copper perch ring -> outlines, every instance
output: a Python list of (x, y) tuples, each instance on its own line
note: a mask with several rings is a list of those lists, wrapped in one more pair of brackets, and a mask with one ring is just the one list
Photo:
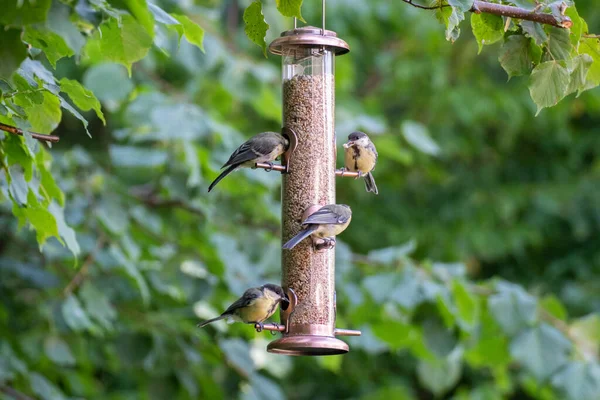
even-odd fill
[[(58, 136), (52, 135), (46, 135), (27, 131), (27, 133), (37, 140), (56, 143), (61, 139)], [(0, 123), (0, 130), (5, 131), (9, 133), (17, 135), (22, 136), (24, 135), (24, 131), (20, 129), (6, 124)]]

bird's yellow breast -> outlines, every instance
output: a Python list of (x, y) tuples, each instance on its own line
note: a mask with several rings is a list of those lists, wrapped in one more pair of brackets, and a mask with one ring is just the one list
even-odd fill
[(354, 172), (359, 171), (366, 174), (374, 169), (376, 162), (376, 154), (366, 148), (359, 148), (355, 145), (345, 149), (345, 167), (350, 171)]
[(277, 303), (273, 300), (267, 297), (261, 297), (256, 299), (252, 304), (246, 307), (242, 308), (237, 311), (238, 316), (245, 322), (262, 322), (271, 316), (275, 311)]

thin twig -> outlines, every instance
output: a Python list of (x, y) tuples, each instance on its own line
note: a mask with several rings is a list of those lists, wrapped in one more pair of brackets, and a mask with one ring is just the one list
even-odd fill
[(451, 6), (448, 4), (441, 4), (434, 6), (425, 6), (418, 4), (413, 3), (413, 1), (411, 0), (401, 0), (404, 2), (413, 6), (414, 7), (427, 10), (441, 9), (442, 8)]
[(100, 233), (96, 242), (95, 248), (89, 253), (78, 272), (66, 286), (63, 291), (63, 296), (68, 297), (75, 289), (79, 287), (87, 275), (89, 268), (93, 263), (98, 253), (106, 242), (106, 238), (104, 234)]
[(11, 387), (4, 384), (0, 384), (0, 391), (13, 399), (18, 400), (34, 400), (33, 398), (26, 395), (22, 393)]
[[(28, 132), (32, 137), (36, 139), (41, 141), (52, 142), (57, 143), (60, 139), (58, 136), (41, 134), (32, 132)], [(20, 129), (6, 124), (0, 123), (0, 130), (13, 134), (17, 135), (22, 136), (24, 135), (24, 131)]]
[(600, 35), (598, 34), (583, 34), (585, 35), (581, 35), (585, 38), (593, 38), (600, 39)]

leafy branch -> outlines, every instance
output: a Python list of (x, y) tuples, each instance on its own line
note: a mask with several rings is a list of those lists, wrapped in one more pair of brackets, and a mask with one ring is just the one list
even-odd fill
[[(469, 11), (476, 13), (485, 13), (531, 21), (563, 28), (569, 28), (574, 24), (569, 17), (561, 13), (559, 18), (552, 14), (537, 12), (537, 8), (532, 11), (527, 10), (519, 7), (493, 3), (479, 0), (475, 0)], [(450, 4), (444, 3), (434, 6), (424, 6), (416, 3), (411, 0), (401, 0), (414, 7), (427, 10), (435, 10), (451, 6)]]

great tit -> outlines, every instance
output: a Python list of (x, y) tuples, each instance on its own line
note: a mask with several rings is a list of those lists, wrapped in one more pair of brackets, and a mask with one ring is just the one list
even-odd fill
[(256, 163), (267, 163), (272, 164), (272, 162), (286, 151), (289, 145), (289, 140), (278, 133), (274, 132), (263, 132), (251, 138), (236, 149), (225, 164), (220, 168), (227, 168), (209, 185), (208, 192), (212, 190), (217, 183), (230, 173), (239, 168), (244, 167), (250, 168), (254, 167)]
[(266, 284), (257, 288), (251, 288), (245, 291), (243, 295), (226, 309), (220, 316), (210, 319), (198, 324), (198, 327), (203, 327), (215, 321), (227, 318), (231, 320), (251, 324), (260, 324), (274, 314), (279, 304), (282, 302), (289, 304), (289, 300), (280, 286), (273, 284)]
[(358, 172), (360, 176), (364, 175), (366, 190), (373, 193), (378, 194), (378, 190), (372, 172), (377, 162), (378, 154), (374, 145), (367, 135), (359, 131), (351, 133), (348, 137), (348, 142), (343, 145), (345, 152), (345, 169), (354, 172)]
[(341, 204), (332, 204), (324, 206), (306, 218), (302, 224), (307, 226), (283, 245), (283, 249), (291, 249), (307, 237), (311, 235), (320, 238), (325, 238), (329, 241), (335, 242), (334, 237), (344, 231), (351, 222), (352, 212), (349, 206)]

